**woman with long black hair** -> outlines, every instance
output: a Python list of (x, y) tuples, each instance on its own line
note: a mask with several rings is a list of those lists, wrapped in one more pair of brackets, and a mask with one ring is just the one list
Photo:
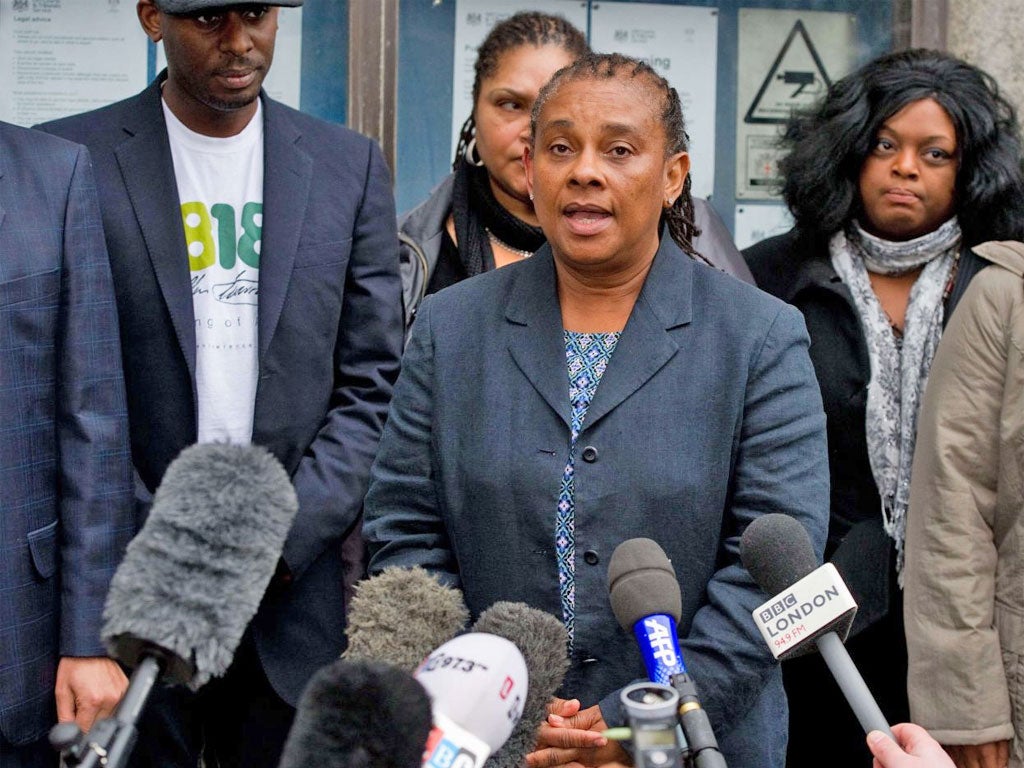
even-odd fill
[[(935, 51), (913, 50), (883, 56), (834, 84), (816, 110), (792, 118), (783, 139), (790, 152), (781, 165), (784, 197), (797, 223), (793, 231), (755, 245), (744, 252), (758, 285), (802, 310), (811, 336), (811, 353), (827, 413), (831, 480), (830, 528), (826, 554), (846, 578), (861, 608), (847, 645), (890, 722), (908, 721), (906, 644), (903, 631), (901, 580), (904, 535), (919, 404), (933, 355), (946, 322), (970, 280), (987, 262), (969, 248), (985, 240), (1020, 239), (1024, 232), (1024, 176), (1017, 118), (990, 76), (955, 57)], [(791, 713), (789, 766), (821, 765), (820, 738), (827, 733), (830, 765), (863, 767), (871, 762), (862, 733), (819, 657), (806, 657), (783, 665)]]

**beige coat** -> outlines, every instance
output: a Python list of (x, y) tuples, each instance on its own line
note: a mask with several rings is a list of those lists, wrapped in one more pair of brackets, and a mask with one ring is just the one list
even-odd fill
[(976, 275), (947, 326), (933, 364), (919, 420), (906, 539), (905, 612), (909, 659), (908, 687), (912, 719), (945, 744), (979, 744), (1016, 737), (1011, 750), (1010, 768), (1024, 766), (1024, 257), (1024, 242), (991, 242), (974, 250), (994, 263)]

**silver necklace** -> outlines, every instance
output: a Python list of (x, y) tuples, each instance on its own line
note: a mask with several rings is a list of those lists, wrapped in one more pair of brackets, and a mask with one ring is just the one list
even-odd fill
[(490, 229), (485, 227), (486, 232), (490, 241), (503, 249), (527, 259), (533, 255), (533, 251), (523, 249), (519, 249), (511, 246), (499, 239)]

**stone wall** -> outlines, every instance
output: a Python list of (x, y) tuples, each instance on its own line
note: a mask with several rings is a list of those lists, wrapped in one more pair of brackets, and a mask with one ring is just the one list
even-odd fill
[(985, 70), (996, 79), (1002, 92), (1018, 111), (1018, 117), (1024, 120), (1024, 2), (1020, 0), (948, 0), (947, 48), (950, 52)]

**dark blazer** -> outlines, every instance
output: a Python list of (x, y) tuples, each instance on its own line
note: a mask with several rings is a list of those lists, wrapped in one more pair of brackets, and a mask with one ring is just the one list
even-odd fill
[(114, 296), (88, 152), (84, 148), (44, 134), (0, 123), (0, 743), (25, 744), (42, 736), (55, 721), (54, 685), (58, 656), (105, 656), (100, 639), (101, 615), (108, 582), (134, 530), (127, 422)]
[[(251, 627), (267, 677), (281, 697), (294, 705), (305, 682), (318, 667), (336, 658), (345, 645), (341, 539), (357, 520), (398, 366), (403, 328), (394, 207), (388, 171), (377, 146), (363, 136), (288, 108), (264, 96), (264, 210), (258, 301), (259, 375), (255, 405), (253, 442), (268, 447), (291, 474), (301, 506), (282, 553), (292, 580), (274, 582)], [(171, 459), (197, 438), (194, 318), (186, 247), (171, 154), (160, 99), (160, 77), (139, 95), (106, 108), (47, 124), (45, 129), (88, 145), (94, 158), (120, 316), (134, 463), (138, 473), (140, 510), (145, 507)]]
[[(805, 523), (821, 554), (827, 515), (820, 502), (828, 488), (824, 419), (801, 319), (797, 312), (749, 285), (690, 259), (665, 237), (586, 417), (576, 464), (576, 642), (563, 692), (590, 705), (645, 672), (634, 639), (617, 625), (607, 597), (606, 570), (612, 550), (625, 539), (642, 536), (658, 540), (674, 563), (682, 590), (681, 647), (731, 766), (782, 766), (785, 741), (785, 703), (778, 670), (749, 612), (766, 599), (738, 560), (738, 537), (749, 522), (764, 512), (785, 512)], [(570, 439), (570, 408), (563, 333), (551, 248), (546, 245), (530, 259), (467, 280), (427, 298), (415, 322), (367, 496), (365, 529), (374, 573), (387, 566), (425, 566), (461, 588), (474, 616), (497, 600), (521, 601), (561, 617), (554, 539), (555, 511)]]

